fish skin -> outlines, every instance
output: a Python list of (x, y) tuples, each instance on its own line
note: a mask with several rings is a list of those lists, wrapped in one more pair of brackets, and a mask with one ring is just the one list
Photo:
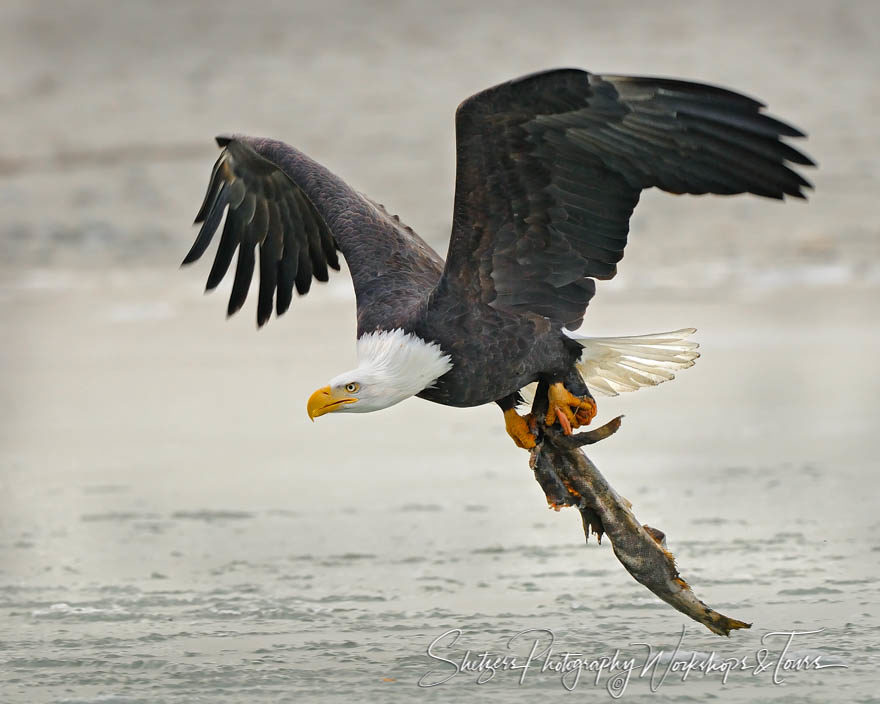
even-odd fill
[(530, 463), (551, 507), (557, 510), (564, 506), (575, 506), (581, 511), (586, 539), (593, 532), (601, 543), (602, 534), (608, 534), (615, 556), (632, 576), (662, 600), (715, 633), (729, 637), (730, 630), (750, 628), (751, 624), (725, 616), (714, 610), (701, 601), (678, 572), (673, 555), (665, 547), (665, 536), (661, 531), (639, 523), (629, 501), (619, 495), (580, 448), (606, 438), (617, 431), (621, 422), (619, 417), (597, 429), (567, 437), (557, 430), (539, 424), (539, 441), (531, 451)]

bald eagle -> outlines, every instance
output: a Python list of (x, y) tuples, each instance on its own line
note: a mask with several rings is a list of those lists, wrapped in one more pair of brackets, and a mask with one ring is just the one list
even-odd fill
[(329, 269), (339, 270), (338, 251), (344, 256), (352, 276), (357, 306), (357, 368), (338, 375), (307, 399), (308, 416), (381, 410), (412, 396), (450, 406), (467, 407), (495, 402), (503, 409), (506, 429), (519, 447), (535, 446), (534, 424), (516, 411), (523, 388), (540, 381), (548, 396), (547, 425), (558, 421), (565, 433), (590, 422), (597, 410), (590, 388), (611, 394), (673, 379), (673, 371), (694, 364), (696, 344), (685, 339), (693, 330), (628, 338), (590, 338), (575, 332), (595, 291), (595, 280), (612, 279), (625, 250), (630, 218), (642, 190), (653, 186), (675, 194), (752, 194), (781, 200), (785, 195), (802, 198), (810, 185), (791, 165), (813, 166), (813, 161), (781, 139), (805, 136), (799, 130), (762, 112), (762, 103), (726, 89), (679, 80), (594, 74), (571, 68), (532, 74), (489, 88), (465, 100), (456, 111), (457, 167), (451, 237), (446, 262), (407, 225), (304, 154), (280, 141), (237, 135), (217, 137), (222, 152), (214, 166), (204, 201), (195, 221), (202, 226), (183, 264), (200, 259), (227, 213), (206, 289), (216, 288), (239, 250), (227, 314), (231, 315), (243, 307), (259, 255), (258, 326), (289, 309), (294, 287), (301, 296), (309, 291), (312, 279), (327, 281)]

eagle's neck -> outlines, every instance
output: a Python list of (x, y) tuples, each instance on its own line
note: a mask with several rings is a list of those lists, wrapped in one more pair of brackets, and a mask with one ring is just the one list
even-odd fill
[(444, 353), (437, 342), (427, 341), (414, 334), (396, 330), (379, 330), (362, 335), (357, 342), (358, 370), (360, 375), (381, 390), (381, 408), (393, 405), (430, 387), (453, 366), (449, 355)]

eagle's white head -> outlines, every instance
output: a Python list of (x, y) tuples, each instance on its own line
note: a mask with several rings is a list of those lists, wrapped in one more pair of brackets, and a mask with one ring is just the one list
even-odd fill
[(314, 392), (308, 400), (307, 410), (310, 419), (332, 412), (370, 412), (389, 407), (432, 386), (436, 380), (452, 368), (450, 356), (444, 353), (436, 342), (428, 342), (411, 333), (397, 329), (389, 331), (380, 330), (362, 335), (357, 342), (358, 367), (333, 378), (328, 385)]

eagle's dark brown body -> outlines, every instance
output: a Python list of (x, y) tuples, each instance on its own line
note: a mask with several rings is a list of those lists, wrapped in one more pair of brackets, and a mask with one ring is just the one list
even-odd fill
[(480, 405), (508, 397), (530, 383), (543, 378), (549, 380), (563, 380), (573, 368), (581, 353), (581, 346), (566, 337), (546, 319), (534, 314), (516, 314), (496, 309), (486, 304), (467, 304), (456, 300), (455, 296), (444, 296), (448, 303), (443, 305), (433, 302), (414, 324), (405, 328), (424, 339), (438, 342), (443, 350), (452, 357), (453, 368), (437, 381), (436, 386), (420, 393), (419, 397), (442, 404), (461, 407)]

